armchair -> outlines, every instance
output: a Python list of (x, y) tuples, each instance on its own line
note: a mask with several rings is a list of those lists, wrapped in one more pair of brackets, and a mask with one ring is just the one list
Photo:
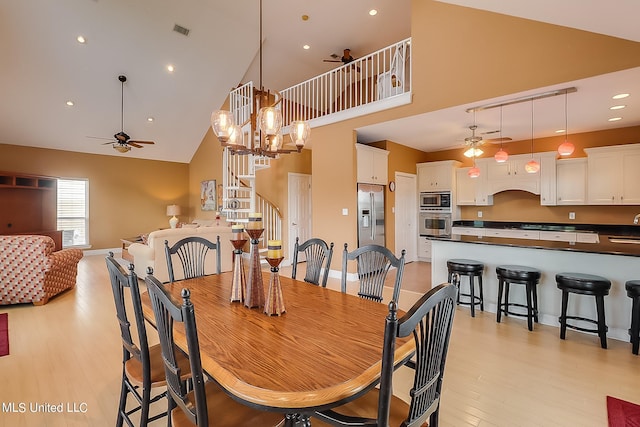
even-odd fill
[(70, 248), (54, 252), (55, 245), (52, 237), (37, 235), (1, 235), (0, 240), (0, 305), (27, 303), (31, 302), (35, 305), (43, 305), (52, 297), (68, 289), (72, 289), (76, 285), (77, 266), (84, 253), (79, 249)]

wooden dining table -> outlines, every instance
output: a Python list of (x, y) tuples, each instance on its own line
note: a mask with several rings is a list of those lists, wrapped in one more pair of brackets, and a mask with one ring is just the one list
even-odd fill
[[(285, 413), (310, 413), (315, 410), (334, 407), (354, 399), (379, 382), (385, 320), (388, 313), (387, 305), (282, 276), (280, 280), (286, 312), (279, 316), (269, 316), (260, 309), (249, 309), (239, 302), (231, 302), (232, 272), (175, 282), (165, 285), (176, 301), (181, 301), (180, 293), (183, 288), (189, 288), (194, 307), (203, 369), (235, 398), (253, 407)], [(414, 349), (414, 340), (398, 341), (394, 359), (399, 365), (410, 357)], [(175, 325), (174, 338), (180, 348), (187, 351), (183, 325)], [(149, 297), (145, 292), (142, 297), (144, 316), (153, 323), (154, 317)], [(269, 282), (269, 272), (263, 272), (265, 292)]]

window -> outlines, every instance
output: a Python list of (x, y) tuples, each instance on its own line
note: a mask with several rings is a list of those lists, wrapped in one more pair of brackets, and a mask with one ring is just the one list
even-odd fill
[(63, 237), (62, 247), (77, 246), (89, 246), (88, 219), (88, 181), (85, 179), (58, 179), (57, 190), (57, 229), (62, 231)]

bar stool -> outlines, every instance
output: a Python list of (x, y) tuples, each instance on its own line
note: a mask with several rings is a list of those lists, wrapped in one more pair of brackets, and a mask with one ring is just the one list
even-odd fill
[[(529, 331), (533, 331), (533, 321), (538, 322), (537, 285), (541, 276), (541, 271), (531, 267), (516, 265), (501, 265), (496, 268), (496, 272), (498, 280), (498, 295), (497, 322), (501, 323), (501, 314), (526, 317)], [(526, 305), (518, 303), (509, 303), (509, 284), (521, 284), (525, 285), (526, 299)], [(526, 314), (514, 312), (509, 310), (509, 305), (528, 309)], [(503, 291), (504, 293), (504, 303), (503, 300)]]
[(632, 350), (633, 354), (637, 355), (639, 354), (640, 340), (640, 280), (632, 280), (625, 283), (627, 294), (632, 300), (631, 323), (631, 327), (629, 331), (632, 345)]
[[(475, 306), (479, 305), (482, 312), (484, 308), (483, 303), (483, 295), (482, 276), (484, 268), (484, 264), (475, 260), (463, 259), (452, 259), (447, 261), (448, 273), (448, 282), (456, 285), (458, 289), (458, 296), (457, 300), (458, 304), (466, 305), (470, 305), (471, 316), (475, 318)], [(467, 276), (469, 279), (469, 294), (460, 293), (461, 276)], [(479, 292), (479, 296), (475, 296), (475, 284), (474, 278), (478, 277)], [(460, 296), (469, 297), (469, 301), (460, 301)]]
[[(606, 337), (607, 329), (605, 314), (604, 297), (609, 294), (611, 283), (608, 279), (600, 276), (580, 273), (558, 273), (556, 276), (557, 287), (562, 290), (562, 303), (561, 314), (559, 318), (560, 324), (560, 338), (565, 340), (566, 332), (566, 328), (569, 328), (585, 332), (597, 333), (600, 338), (602, 348), (607, 349), (607, 341)], [(567, 316), (567, 310), (569, 293), (571, 293), (594, 296), (596, 300), (597, 320), (590, 319), (576, 316)], [(578, 320), (595, 324), (597, 325), (597, 329), (582, 328), (572, 324), (568, 324), (566, 320)]]

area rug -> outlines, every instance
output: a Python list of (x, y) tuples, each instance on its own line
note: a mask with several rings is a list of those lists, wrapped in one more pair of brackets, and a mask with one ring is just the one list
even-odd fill
[(640, 405), (639, 405), (609, 396), (607, 396), (608, 423), (609, 427), (640, 427)]
[(9, 346), (8, 325), (8, 313), (0, 313), (0, 357), (4, 356), (9, 354)]

